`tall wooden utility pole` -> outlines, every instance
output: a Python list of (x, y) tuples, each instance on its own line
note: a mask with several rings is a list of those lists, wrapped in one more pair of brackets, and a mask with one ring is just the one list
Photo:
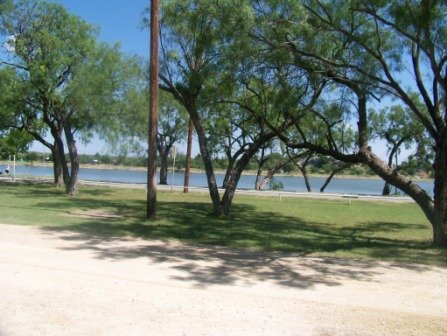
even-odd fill
[(185, 166), (184, 183), (184, 188), (182, 192), (187, 193), (189, 189), (190, 166), (191, 162), (192, 143), (192, 139), (193, 125), (192, 120), (193, 119), (189, 118), (188, 132), (187, 147), (186, 162)]
[(155, 219), (156, 215), (156, 163), (157, 153), (156, 142), (158, 119), (158, 84), (159, 70), (158, 43), (159, 21), (159, 0), (151, 0), (150, 13), (150, 105), (148, 131), (148, 156), (147, 179), (147, 219)]

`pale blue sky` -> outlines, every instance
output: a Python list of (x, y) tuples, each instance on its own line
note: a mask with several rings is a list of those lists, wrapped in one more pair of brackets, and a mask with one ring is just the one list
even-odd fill
[(46, 1), (62, 4), (71, 13), (79, 16), (88, 22), (97, 26), (101, 29), (99, 39), (110, 43), (119, 42), (124, 52), (135, 54), (148, 57), (149, 51), (149, 38), (147, 29), (143, 31), (138, 28), (142, 18), (142, 12), (149, 4), (149, 0), (50, 0)]

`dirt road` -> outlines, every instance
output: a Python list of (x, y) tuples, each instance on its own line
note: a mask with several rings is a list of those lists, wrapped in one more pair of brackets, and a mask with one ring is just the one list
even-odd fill
[(183, 244), (125, 238), (99, 237), (27, 227), (0, 225), (0, 336), (59, 335), (257, 335), (394, 335), (447, 335), (447, 293), (445, 289), (446, 269), (415, 265), (402, 265), (370, 261), (347, 260), (330, 258), (310, 258), (292, 254), (250, 252), (225, 248), (198, 248)]

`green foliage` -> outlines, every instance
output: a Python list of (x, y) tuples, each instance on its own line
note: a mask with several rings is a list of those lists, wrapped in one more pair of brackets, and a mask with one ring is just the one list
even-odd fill
[[(144, 155), (147, 144), (147, 134), (149, 95), (148, 84), (145, 78), (143, 67), (139, 67), (139, 79), (132, 88), (127, 87), (120, 102), (117, 111), (119, 115), (112, 125), (105, 123), (101, 130), (101, 135), (111, 146), (115, 153), (123, 152), (130, 153), (137, 155)], [(170, 147), (185, 140), (188, 126), (188, 117), (184, 108), (168, 93), (161, 91), (159, 98), (159, 113), (157, 139), (157, 144), (160, 156), (168, 144)]]
[(18, 122), (18, 118), (16, 114), (16, 109), (22, 108), (23, 104), (19, 101), (17, 101), (17, 95), (15, 91), (20, 87), (20, 83), (14, 73), (11, 69), (0, 68), (0, 139), (0, 158), (5, 158), (9, 155), (17, 154), (27, 149), (27, 148), (33, 139), (30, 135), (18, 128), (16, 128)]
[(379, 138), (386, 141), (389, 154), (392, 156), (399, 152), (402, 148), (409, 149), (415, 145), (427, 147), (431, 147), (430, 137), (426, 135), (426, 130), (422, 124), (409, 109), (406, 109), (399, 105), (395, 105), (388, 108), (384, 108), (377, 112), (372, 110), (369, 111), (369, 115), (371, 131), (371, 136)]
[[(288, 83), (295, 83), (296, 78), (306, 78), (309, 87), (320, 81), (321, 94), (317, 98), (317, 102), (311, 109), (304, 101), (299, 102), (307, 107), (305, 115), (282, 114), (293, 123), (293, 130), (281, 131), (281, 138), (294, 148), (301, 149), (305, 148), (350, 164), (366, 164), (388, 182), (398, 186), (417, 201), (432, 222), (434, 230), (434, 242), (440, 246), (447, 244), (445, 222), (447, 178), (445, 172), (447, 168), (445, 156), (447, 146), (446, 127), (447, 113), (446, 102), (447, 6), (446, 1), (358, 1), (354, 0), (316, 1), (312, 0), (290, 1), (261, 0), (256, 2), (259, 26), (255, 34), (262, 48), (272, 58), (262, 57), (263, 62), (276, 69), (278, 64), (289, 67)], [(374, 153), (369, 140), (378, 134), (389, 142), (390, 158), (401, 148), (416, 146), (421, 153), (433, 152), (433, 175), (435, 179), (434, 197), (430, 197), (409, 179), (397, 174), (396, 170), (390, 169)], [(367, 108), (380, 104), (389, 105), (376, 117), (367, 114)], [(348, 125), (349, 136), (352, 140), (345, 144), (343, 138), (345, 125)], [(431, 157), (420, 155), (423, 160)], [(403, 107), (392, 106), (399, 104)]]
[(16, 155), (25, 151), (26, 151), (33, 138), (28, 134), (19, 130), (14, 129), (10, 131), (3, 134), (0, 139), (0, 159), (7, 159), (11, 155)]
[(273, 190), (279, 191), (284, 189), (283, 183), (281, 181), (277, 180), (274, 178), (273, 177), (270, 183), (270, 189)]
[(35, 152), (29, 152), (25, 153), (17, 159), (22, 160), (23, 160), (27, 162), (32, 162), (41, 160), (45, 160), (45, 156), (42, 155), (42, 154)]
[(433, 158), (430, 156), (422, 157), (422, 159), (417, 155), (410, 155), (405, 161), (400, 164), (399, 168), (399, 172), (406, 175), (412, 176), (421, 175), (421, 177), (427, 177), (433, 178), (433, 169), (432, 164)]
[[(246, 32), (253, 23), (253, 10), (249, 1), (186, 1), (172, 0), (163, 2), (161, 8), (161, 33), (163, 48), (161, 56), (161, 71), (164, 87), (169, 92), (174, 93), (168, 82), (175, 87), (175, 96), (189, 111), (193, 105), (200, 117), (201, 125), (207, 134), (208, 150), (211, 154), (223, 153), (229, 158), (228, 153), (243, 146), (254, 129), (253, 122), (247, 113), (236, 104), (231, 103), (239, 95), (236, 75), (246, 55), (247, 51), (252, 45), (247, 42)], [(239, 9), (234, 11), (235, 6)]]
[(84, 142), (88, 142), (95, 131), (104, 134), (109, 133), (104, 129), (111, 129), (117, 125), (121, 111), (121, 102), (126, 92), (135, 86), (141, 71), (140, 60), (132, 57), (124, 57), (117, 46), (110, 46), (96, 42), (98, 30), (77, 16), (70, 14), (63, 6), (36, 0), (21, 0), (10, 4), (0, 17), (0, 29), (5, 36), (9, 36), (9, 52), (0, 56), (8, 61), (2, 65), (2, 71), (10, 72), (10, 78), (15, 78), (15, 82), (9, 83), (9, 91), (15, 94), (8, 99), (8, 104), (14, 106), (15, 127), (23, 128), (43, 139), (50, 126), (54, 129), (65, 127), (69, 133), (76, 134)]

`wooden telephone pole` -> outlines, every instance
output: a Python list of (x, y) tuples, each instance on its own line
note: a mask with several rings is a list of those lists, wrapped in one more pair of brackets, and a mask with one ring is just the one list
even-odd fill
[(147, 178), (147, 219), (155, 219), (156, 215), (156, 162), (157, 154), (156, 141), (158, 121), (158, 86), (159, 68), (158, 45), (159, 19), (159, 0), (151, 0), (150, 5), (150, 105), (148, 131), (148, 155)]

